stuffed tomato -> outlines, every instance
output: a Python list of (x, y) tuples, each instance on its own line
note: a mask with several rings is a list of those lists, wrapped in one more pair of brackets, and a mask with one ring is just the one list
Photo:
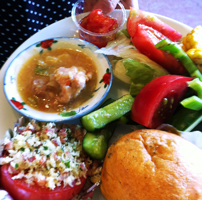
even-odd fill
[(49, 200), (70, 200), (81, 191), (86, 181), (90, 161), (82, 149), (82, 142), (84, 135), (84, 131), (80, 126), (74, 125), (57, 126), (53, 123), (44, 124), (39, 126), (35, 121), (31, 121), (25, 127), (17, 127), (14, 132), (14, 137), (10, 139), (5, 138), (4, 145), (3, 157), (0, 158), (1, 170), (1, 183), (4, 189), (16, 200), (40, 200), (44, 199)]

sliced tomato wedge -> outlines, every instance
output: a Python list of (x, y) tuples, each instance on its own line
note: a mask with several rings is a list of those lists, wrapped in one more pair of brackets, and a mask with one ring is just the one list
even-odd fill
[(179, 40), (182, 36), (182, 34), (178, 32), (155, 16), (154, 14), (143, 11), (139, 9), (136, 9), (131, 7), (130, 9), (129, 16), (127, 22), (127, 29), (131, 37), (133, 37), (136, 31), (138, 24), (142, 24), (153, 28), (154, 29), (158, 31), (164, 35), (168, 38), (173, 41), (175, 41)]
[(37, 185), (29, 185), (25, 183), (22, 179), (15, 179), (13, 180), (11, 175), (8, 171), (8, 165), (3, 165), (1, 168), (1, 182), (4, 189), (16, 200), (71, 200), (74, 196), (80, 192), (84, 185), (86, 181), (87, 180), (83, 177), (79, 180), (81, 180), (81, 184), (79, 185), (75, 185), (72, 187), (68, 186), (64, 187), (62, 186), (58, 187), (54, 190), (51, 190), (43, 188)]
[(188, 87), (187, 82), (193, 78), (176, 75), (167, 75), (156, 78), (144, 86), (142, 90), (139, 92), (134, 101), (131, 112), (131, 119), (140, 124), (146, 127), (151, 128), (156, 128), (169, 119), (175, 111), (186, 92)]
[(156, 50), (155, 44), (166, 38), (163, 34), (152, 28), (144, 25), (138, 24), (137, 28), (136, 26), (136, 31), (133, 37), (132, 36), (132, 41), (134, 45), (140, 52), (144, 54), (157, 63), (163, 67), (169, 72), (172, 74), (183, 75), (186, 71), (185, 67), (175, 58), (170, 54), (164, 51), (157, 49)]

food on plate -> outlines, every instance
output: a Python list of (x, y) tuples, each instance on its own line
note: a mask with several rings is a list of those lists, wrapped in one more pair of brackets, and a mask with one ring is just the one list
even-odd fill
[(81, 118), (81, 122), (84, 128), (88, 131), (94, 131), (97, 129), (103, 128), (103, 127), (111, 122), (116, 120), (120, 118), (122, 116), (130, 111), (133, 103), (134, 99), (130, 94), (126, 94), (128, 95), (125, 95), (113, 102), (108, 105), (105, 106), (84, 116)]
[(89, 99), (96, 88), (97, 82), (97, 68), (92, 58), (82, 51), (71, 48), (59, 48), (48, 51), (42, 51), (44, 53), (36, 54), (29, 59), (25, 62), (18, 75), (17, 80), (17, 88), (24, 102), (28, 105), (37, 110), (54, 113), (58, 112), (65, 111), (76, 108), (80, 106)]
[(127, 29), (132, 39), (136, 31), (138, 24), (146, 25), (147, 26), (151, 27), (161, 33), (168, 38), (173, 41), (178, 41), (182, 36), (182, 34), (178, 32), (171, 27), (167, 24), (162, 21), (157, 17), (153, 14), (142, 10), (133, 8), (131, 6), (130, 10), (129, 15), (127, 22)]
[(180, 39), (182, 35), (168, 25), (163, 22), (152, 14), (139, 10), (131, 8), (130, 11), (129, 16), (127, 20), (127, 29), (131, 37), (131, 39), (134, 45), (139, 51), (147, 56), (151, 59), (153, 60), (163, 67), (168, 71), (173, 74), (178, 74), (183, 75), (186, 71), (186, 70), (182, 64), (170, 54), (155, 48), (155, 44), (156, 44), (163, 39), (168, 38), (172, 40), (172, 41), (176, 41)]
[(136, 96), (145, 85), (154, 79), (160, 76), (162, 76), (168, 74), (167, 72), (159, 69), (160, 68), (154, 67), (154, 68), (148, 65), (132, 59), (124, 59), (122, 62), (122, 64), (127, 71), (126, 74), (130, 79), (131, 85), (130, 84), (130, 89), (129, 91), (132, 96)]
[[(103, 15), (103, 13), (101, 9), (98, 9), (94, 10), (89, 14), (85, 17), (79, 21), (80, 26), (87, 30), (94, 33), (107, 33), (114, 30), (119, 26), (116, 19), (110, 16), (107, 16)], [(91, 38), (90, 42), (91, 42), (100, 48), (107, 45), (107, 42), (114, 39), (116, 33), (113, 34), (102, 38), (93, 39)], [(81, 38), (86, 40), (86, 35), (87, 34), (83, 33), (85, 35), (80, 34), (80, 36)], [(95, 36), (90, 36), (93, 37), (97, 37)]]
[(124, 29), (124, 33), (121, 31), (118, 32), (115, 39), (107, 44), (107, 46), (102, 48), (98, 50), (96, 50), (96, 53), (103, 53), (103, 54), (116, 56), (113, 60), (112, 62), (113, 66), (113, 75), (122, 81), (128, 84), (130, 84), (130, 94), (133, 96), (137, 95), (137, 94), (144, 85), (156, 77), (168, 74), (168, 71), (167, 71), (162, 67), (137, 50), (135, 49), (134, 45), (131, 44), (131, 40), (125, 35), (126, 29)]
[(92, 162), (82, 149), (82, 142), (85, 132), (85, 130), (78, 125), (69, 125), (65, 124), (57, 125), (53, 123), (38, 123), (32, 119), (27, 125), (17, 125), (12, 133), (13, 137), (11, 138), (5, 136), (4, 145), (3, 157), (0, 158), (1, 172), (1, 182), (4, 189), (16, 200), (56, 199), (57, 200), (64, 199), (69, 200), (80, 192), (86, 182), (88, 170)]
[(114, 131), (116, 124), (116, 122), (111, 122), (111, 123), (100, 129), (93, 132), (87, 132), (84, 137), (83, 142), (83, 148), (86, 153), (92, 158), (97, 160), (101, 160), (105, 157), (108, 147), (109, 140), (110, 140)]
[(201, 92), (202, 86), (202, 75), (199, 69), (198, 68), (191, 59), (178, 44), (174, 43), (168, 39), (164, 39), (155, 45), (155, 47), (164, 51), (171, 54), (183, 64), (191, 76), (196, 78), (196, 79), (189, 82), (188, 81), (188, 86), (197, 92), (198, 96), (194, 95), (183, 100), (181, 103), (184, 107), (195, 110), (200, 110), (202, 107), (202, 96)]
[(117, 19), (115, 19), (109, 16), (104, 16), (102, 11), (101, 9), (97, 9), (95, 10), (94, 10), (84, 18), (80, 21), (80, 25), (84, 28), (92, 32), (99, 33), (106, 33), (115, 29), (118, 27)]
[(181, 105), (178, 109), (167, 122), (169, 124), (175, 127), (177, 130), (182, 131), (192, 131), (202, 120), (202, 109), (198, 111), (186, 108), (182, 106)]
[(202, 82), (198, 79), (200, 78), (197, 78), (193, 79), (194, 80), (188, 82), (188, 86), (193, 89), (194, 92), (195, 90), (195, 94), (182, 100), (180, 103), (185, 107), (189, 109), (196, 110), (201, 110), (202, 108)]
[(159, 32), (151, 27), (146, 26), (138, 23), (136, 31), (133, 37), (131, 38), (134, 45), (139, 51), (147, 56), (151, 59), (153, 60), (163, 67), (168, 71), (173, 74), (177, 74), (181, 75), (185, 73), (186, 71), (185, 67), (172, 55), (167, 53), (167, 52), (157, 49), (156, 49), (155, 45), (162, 40), (166, 38), (161, 32)]
[[(90, 131), (88, 130), (84, 137), (83, 142), (83, 148), (86, 153), (92, 158), (98, 160), (103, 160), (106, 154), (110, 140), (112, 137), (114, 133), (114, 131), (117, 125), (122, 124), (131, 124), (135, 125), (134, 121), (131, 120), (130, 116), (130, 112), (133, 100), (135, 100), (130, 96), (132, 95), (126, 95), (121, 98), (117, 100), (116, 101), (110, 98), (108, 99), (101, 105), (99, 110), (93, 112), (94, 117), (92, 117), (91, 113), (87, 115), (90, 116), (92, 121), (94, 120), (94, 125), (91, 121), (91, 125), (93, 125), (94, 131)], [(109, 118), (108, 121), (104, 121), (102, 124), (103, 120), (103, 115), (105, 119), (106, 118)], [(104, 116), (109, 114), (113, 116), (113, 118), (111, 118), (106, 116)], [(98, 127), (98, 123), (102, 125), (99, 129)], [(120, 106), (121, 108), (122, 106), (121, 110), (120, 112)], [(85, 115), (84, 117), (81, 118), (85, 118)]]
[(163, 131), (151, 129), (140, 129), (125, 135), (119, 139), (116, 143), (111, 145), (108, 151), (104, 161), (101, 177), (101, 193), (109, 200), (129, 200), (133, 199), (140, 200), (157, 200), (168, 199), (183, 200), (187, 199), (192, 200), (198, 200), (202, 199), (202, 163), (200, 158), (202, 157), (202, 151), (197, 147), (188, 141), (174, 134)]
[(131, 113), (131, 119), (140, 124), (146, 127), (151, 128), (156, 128), (167, 121), (172, 115), (178, 106), (180, 102), (184, 96), (188, 88), (187, 82), (192, 80), (192, 78), (183, 76), (175, 75), (167, 75), (158, 77), (153, 80), (144, 86), (141, 90), (136, 97), (132, 106)]
[[(190, 31), (187, 35), (183, 37), (182, 46), (183, 49), (193, 61), (195, 64), (200, 65), (202, 64), (202, 41), (201, 37), (202, 33), (202, 26), (200, 25)], [(200, 66), (199, 69), (201, 68)]]
[(180, 46), (176, 43), (174, 43), (168, 39), (165, 38), (155, 45), (156, 48), (165, 51), (167, 53), (172, 54), (176, 59), (180, 61), (187, 70), (189, 72), (190, 76), (199, 78), (202, 82), (202, 75), (198, 68), (197, 67), (189, 57)]

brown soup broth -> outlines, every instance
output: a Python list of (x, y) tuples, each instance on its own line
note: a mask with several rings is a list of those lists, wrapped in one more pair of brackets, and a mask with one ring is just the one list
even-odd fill
[[(61, 112), (65, 110), (67, 111), (71, 109), (77, 108), (87, 101), (92, 95), (97, 85), (97, 68), (93, 60), (87, 55), (83, 52), (75, 49), (59, 48), (58, 49), (54, 49), (50, 51), (43, 52), (42, 54), (37, 54), (30, 58), (23, 66), (18, 75), (17, 80), (17, 87), (20, 94), (24, 102), (28, 105), (37, 110), (48, 112)], [(59, 95), (58, 90), (50, 89), (52, 90), (46, 90), (45, 94), (39, 95), (33, 92), (33, 80), (39, 80), (43, 81), (47, 83), (50, 82), (51, 75), (38, 75), (35, 70), (37, 66), (43, 69), (47, 69), (48, 74), (52, 74), (57, 68), (62, 67), (69, 68), (73, 66), (82, 68), (88, 72), (92, 72), (93, 75), (91, 80), (86, 83), (86, 86), (77, 97), (66, 104), (61, 104), (57, 101), (56, 97)]]

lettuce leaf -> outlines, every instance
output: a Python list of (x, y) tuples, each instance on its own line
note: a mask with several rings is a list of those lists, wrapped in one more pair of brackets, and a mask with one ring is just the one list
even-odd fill
[(130, 93), (132, 96), (136, 96), (142, 88), (142, 87), (155, 78), (159, 76), (162, 76), (168, 74), (167, 70), (166, 70), (158, 64), (143, 54), (139, 52), (131, 42), (131, 40), (125, 35), (124, 31), (120, 32), (122, 31), (118, 32), (116, 37), (114, 41), (109, 42), (106, 47), (96, 50), (96, 53), (102, 53), (109, 56), (114, 56), (112, 61), (111, 59), (111, 61), (113, 68), (113, 75), (122, 81), (128, 84), (130, 84)]
[(156, 71), (149, 66), (145, 64), (135, 60), (131, 59), (127, 59), (123, 61), (123, 65), (127, 71), (126, 74), (130, 79), (131, 84), (130, 87), (130, 93), (132, 96), (136, 96), (143, 87), (152, 80), (157, 77), (157, 75)]

